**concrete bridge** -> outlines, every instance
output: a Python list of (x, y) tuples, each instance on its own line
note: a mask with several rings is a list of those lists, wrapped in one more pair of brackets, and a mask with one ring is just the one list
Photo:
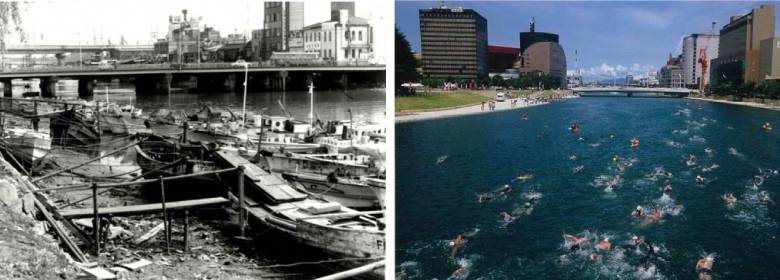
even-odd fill
[[(99, 81), (106, 81), (116, 79), (135, 84), (137, 94), (156, 93), (168, 93), (172, 84), (185, 83), (200, 91), (242, 91), (245, 73), (244, 67), (238, 67), (231, 63), (190, 63), (188, 64), (128, 64), (95, 66), (91, 65), (63, 67), (25, 68), (0, 72), (0, 81), (4, 86), (4, 96), (11, 96), (11, 80), (16, 79), (40, 79), (41, 95), (45, 97), (56, 97), (56, 82), (61, 79), (78, 79), (79, 96), (85, 97), (92, 96), (94, 85)], [(287, 66), (261, 65), (255, 64), (246, 68), (250, 89), (273, 90), (303, 89), (312, 81), (321, 88), (346, 87), (352, 84), (384, 84), (385, 74), (385, 65), (369, 64), (350, 65), (346, 64), (335, 65), (321, 64)]]
[(688, 96), (690, 93), (696, 91), (691, 89), (681, 88), (651, 88), (629, 87), (580, 87), (570, 89), (575, 93), (579, 93), (581, 97), (610, 97), (614, 96), (637, 97), (658, 97), (679, 98)]

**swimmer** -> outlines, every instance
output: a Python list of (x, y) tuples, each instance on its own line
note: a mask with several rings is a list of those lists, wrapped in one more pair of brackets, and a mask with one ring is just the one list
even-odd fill
[(595, 246), (597, 252), (603, 253), (611, 250), (611, 243), (609, 240), (609, 238), (605, 238)]
[(576, 155), (572, 155), (568, 158), (573, 161), (577, 160), (577, 156)]
[(514, 221), (514, 217), (512, 217), (509, 213), (505, 212), (501, 212), (500, 215), (502, 216), (503, 220), (505, 226), (509, 224)]
[(727, 207), (730, 208), (734, 208), (735, 205), (737, 201), (736, 197), (731, 193), (727, 193), (722, 196), (722, 197), (725, 202)]
[(507, 184), (500, 188), (495, 192), (497, 192), (501, 195), (504, 195), (510, 192), (511, 192), (511, 187)]
[(696, 267), (696, 271), (698, 274), (698, 279), (703, 280), (712, 278), (711, 274), (712, 272), (712, 268), (714, 261), (714, 257), (710, 256), (705, 256), (707, 257), (703, 257), (697, 262)]
[(451, 276), (446, 279), (448, 280), (457, 280), (466, 279), (464, 278), (465, 274), (465, 269), (464, 267), (460, 267), (454, 271), (451, 275)]
[(584, 169), (584, 165), (578, 165), (580, 166), (576, 166), (573, 170), (573, 174), (574, 172), (575, 174), (580, 172)]
[(644, 214), (644, 209), (642, 206), (638, 205), (637, 205), (635, 209), (631, 212), (631, 216), (636, 217), (642, 217)]
[(527, 121), (528, 119), (528, 114), (526, 113), (525, 112), (522, 116), (522, 120)]
[(631, 148), (638, 147), (640, 143), (638, 139), (636, 138), (638, 137), (633, 137), (630, 141), (630, 146)]
[(765, 130), (770, 131), (774, 128), (773, 127), (771, 123), (769, 122), (765, 122), (762, 126)]
[(697, 163), (696, 157), (693, 155), (689, 155), (689, 157), (687, 161), (686, 162), (687, 165), (690, 166), (696, 165)]
[(493, 196), (489, 194), (485, 193), (479, 195), (479, 200), (478, 198), (479, 203), (487, 202), (493, 199)]
[(571, 123), (570, 128), (569, 126), (569, 130), (573, 132), (574, 133), (578, 132), (580, 130), (579, 126), (575, 123)]
[(704, 150), (706, 154), (711, 156), (714, 152), (714, 150), (708, 147), (704, 149)]
[(563, 234), (564, 239), (569, 243), (569, 247), (570, 251), (576, 251), (582, 248), (583, 245), (586, 244), (587, 238), (587, 236), (579, 237), (572, 235), (567, 234)]
[(672, 188), (671, 184), (668, 184), (664, 187), (663, 192), (663, 193), (667, 195), (671, 195), (672, 193)]
[(699, 175), (697, 175), (695, 179), (697, 183), (702, 184), (705, 182), (705, 178)]
[(774, 203), (770, 197), (768, 192), (764, 190), (763, 190), (758, 193), (758, 196), (761, 203), (766, 204), (771, 202), (773, 205)]
[(454, 257), (455, 257), (456, 254), (458, 249), (462, 244), (464, 240), (463, 236), (460, 233), (455, 239), (453, 242), (453, 247), (451, 251), (451, 256)]
[(618, 155), (614, 155), (612, 160), (614, 161), (612, 162), (617, 162), (620, 158)]

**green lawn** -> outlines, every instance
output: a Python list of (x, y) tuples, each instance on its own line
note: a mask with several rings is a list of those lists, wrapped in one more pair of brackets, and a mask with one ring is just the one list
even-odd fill
[(491, 100), (491, 98), (472, 92), (456, 92), (438, 93), (433, 95), (427, 96), (401, 97), (395, 97), (395, 108), (396, 112), (423, 110), (442, 109), (473, 104), (479, 104), (483, 101)]

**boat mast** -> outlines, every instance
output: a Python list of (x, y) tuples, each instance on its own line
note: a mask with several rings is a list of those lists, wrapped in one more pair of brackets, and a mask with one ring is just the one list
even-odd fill
[(310, 119), (310, 124), (312, 130), (314, 127), (314, 116), (313, 109), (314, 97), (313, 90), (314, 86), (312, 81), (308, 87), (309, 88), (310, 102), (310, 111), (309, 115)]

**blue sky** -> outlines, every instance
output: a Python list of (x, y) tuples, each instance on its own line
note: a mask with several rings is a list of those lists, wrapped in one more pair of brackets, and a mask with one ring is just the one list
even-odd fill
[[(712, 22), (716, 22), (715, 33), (728, 22), (730, 16), (749, 12), (752, 8), (756, 8), (765, 2), (557, 2), (541, 1), (527, 2), (479, 1), (462, 2), (446, 1), (447, 6), (474, 9), (488, 20), (489, 45), (519, 47), (519, 32), (528, 30), (528, 23), (533, 15), (536, 22), (536, 31), (560, 34), (560, 43), (566, 52), (568, 69), (572, 71), (575, 65), (574, 52), (578, 49), (580, 70), (586, 80), (597, 80), (629, 74), (636, 75), (645, 75), (650, 71), (655, 71), (664, 64), (669, 54), (678, 55), (681, 49), (681, 39), (689, 33), (708, 33)], [(419, 9), (438, 6), (439, 1), (420, 1), (416, 2), (396, 2), (396, 24), (411, 43), (413, 51), (419, 51)], [(780, 7), (775, 5), (776, 14)]]

